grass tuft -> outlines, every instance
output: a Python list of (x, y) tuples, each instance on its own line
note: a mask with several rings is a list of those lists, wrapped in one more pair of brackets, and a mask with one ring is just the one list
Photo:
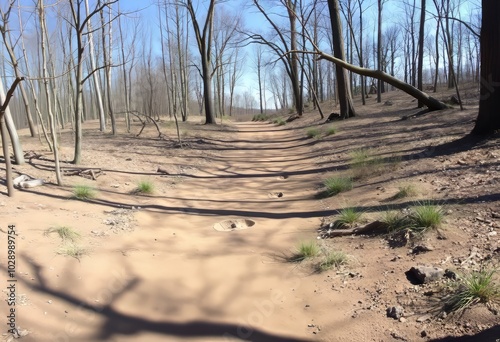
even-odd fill
[(306, 131), (306, 136), (309, 138), (319, 138), (320, 134), (321, 136), (321, 131), (319, 129), (315, 128), (311, 128)]
[(345, 208), (340, 211), (339, 214), (337, 221), (345, 225), (352, 225), (360, 221), (363, 214), (363, 212), (351, 207), (352, 208)]
[(393, 157), (385, 158), (373, 156), (372, 151), (369, 149), (364, 148), (355, 150), (350, 153), (351, 157), (350, 166), (354, 179), (359, 179), (366, 178), (370, 176), (375, 176), (380, 175), (389, 170), (393, 170), (398, 164), (402, 159), (399, 157)]
[(443, 221), (444, 217), (444, 211), (442, 207), (435, 205), (433, 205), (428, 202), (420, 202), (417, 207), (412, 208), (412, 213), (409, 215), (414, 224), (414, 227), (418, 230), (426, 230), (432, 228), (439, 228)]
[(390, 199), (398, 199), (415, 196), (417, 193), (415, 186), (412, 184), (406, 184), (404, 185), (400, 185), (398, 188), (398, 192)]
[(308, 241), (304, 242), (300, 242), (296, 249), (295, 253), (290, 257), (289, 256), (289, 261), (292, 262), (300, 262), (307, 259), (312, 258), (316, 256), (320, 253), (320, 248), (316, 242), (317, 241)]
[(73, 244), (66, 244), (59, 248), (58, 252), (56, 253), (60, 255), (69, 256), (75, 258), (79, 260), (82, 256), (87, 255), (88, 253), (87, 249), (84, 248), (80, 246)]
[(479, 303), (483, 303), (491, 310), (498, 306), (500, 302), (500, 284), (496, 283), (494, 278), (497, 272), (494, 268), (490, 270), (484, 270), (473, 272), (462, 277), (455, 289), (451, 294), (443, 298), (444, 305), (443, 308), (446, 313), (459, 313), (472, 306)]
[(325, 131), (324, 133), (326, 137), (327, 136), (333, 135), (337, 132), (336, 131), (335, 127), (331, 126), (329, 126)]
[(351, 178), (347, 177), (330, 177), (324, 181), (324, 187), (325, 185), (326, 189), (324, 192), (325, 197), (333, 196), (339, 193), (350, 190), (353, 188), (353, 183)]
[(57, 227), (52, 227), (48, 229), (44, 232), (44, 235), (49, 235), (52, 233), (57, 233), (62, 240), (65, 241), (71, 241), (73, 242), (81, 238), (81, 234), (76, 231), (70, 227), (66, 226), (59, 226)]
[(143, 180), (138, 183), (136, 190), (137, 193), (148, 194), (152, 194), (154, 191), (155, 187), (153, 182), (148, 180)]
[(272, 120), (272, 124), (273, 123), (279, 126), (286, 125), (286, 121), (282, 118), (276, 118)]
[(265, 114), (258, 114), (253, 116), (252, 121), (265, 121), (269, 120), (269, 116)]
[(397, 211), (386, 211), (381, 219), (381, 222), (386, 223), (388, 232), (396, 232), (400, 231), (404, 229), (412, 229), (413, 225), (411, 218)]
[(330, 252), (326, 252), (324, 257), (322, 261), (317, 265), (317, 271), (321, 272), (329, 270), (333, 268), (339, 268), (339, 267), (347, 264), (348, 262), (348, 256), (344, 252), (338, 251), (328, 251)]
[(76, 185), (73, 189), (73, 197), (82, 200), (87, 200), (92, 199), (96, 197), (96, 193), (95, 189), (89, 186), (85, 185)]

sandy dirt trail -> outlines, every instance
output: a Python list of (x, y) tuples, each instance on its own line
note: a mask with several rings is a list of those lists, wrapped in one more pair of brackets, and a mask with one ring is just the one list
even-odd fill
[[(325, 275), (311, 275), (309, 270), (277, 260), (276, 254), (291, 253), (299, 241), (312, 238), (323, 214), (313, 197), (317, 190), (318, 179), (309, 140), (289, 130), (262, 123), (237, 123), (238, 132), (223, 132), (224, 139), (207, 139), (219, 153), (214, 157), (207, 156), (203, 168), (186, 177), (169, 192), (141, 199), (141, 210), (136, 212), (137, 228), (131, 232), (99, 239), (94, 245), (92, 253), (79, 261), (54, 255), (55, 244), (41, 244), (35, 238), (23, 240), (19, 249), (30, 249), (30, 257), (21, 257), (20, 266), (26, 273), (26, 280), (33, 288), (21, 287), (31, 304), (19, 307), (20, 326), (33, 332), (24, 339), (35, 341), (236, 341), (303, 341), (316, 340), (335, 341), (348, 340), (369, 332), (366, 326), (353, 327), (350, 312), (352, 306), (348, 293), (323, 293)], [(73, 201), (55, 199), (43, 208), (50, 218), (55, 214), (88, 231), (96, 219), (91, 211), (110, 210), (109, 206), (99, 206)], [(47, 218), (37, 214), (35, 204), (29, 205), (29, 194), (21, 193), (26, 199), (25, 217), (22, 225), (31, 227), (39, 236)], [(256, 224), (249, 229), (221, 232), (213, 229), (213, 225), (225, 219), (253, 219)], [(102, 193), (101, 203), (134, 205), (128, 197), (112, 192)]]

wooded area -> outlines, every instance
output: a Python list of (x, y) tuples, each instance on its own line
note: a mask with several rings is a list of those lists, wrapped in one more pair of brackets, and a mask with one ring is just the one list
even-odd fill
[(74, 164), (79, 164), (84, 144), (82, 125), (86, 120), (99, 119), (101, 131), (116, 134), (116, 120), (126, 121), (127, 132), (138, 112), (147, 120), (167, 117), (184, 121), (191, 115), (204, 115), (206, 124), (216, 124), (217, 118), (247, 113), (285, 111), (302, 115), (307, 108), (333, 110), (338, 104), (342, 118), (355, 116), (352, 97), (376, 96), (380, 103), (385, 92), (398, 88), (419, 99), (419, 107), (426, 105), (430, 111), (444, 109), (448, 106), (427, 94), (445, 86), (454, 90), (461, 106), (460, 85), (473, 82), (481, 89), (481, 110), (474, 133), (490, 133), (500, 127), (498, 115), (492, 113), (499, 100), (496, 90), (500, 81), (494, 61), (498, 60), (498, 27), (489, 22), (499, 11), (496, 1), (435, 0), (431, 2), (412, 0), (399, 1), (379, 0), (333, 0), (326, 2), (314, 0), (278, 0), (241, 3), (230, 1), (153, 1), (145, 8), (123, 8), (125, 4), (118, 1), (84, 0), (55, 2), (11, 0), (1, 6), (2, 62), (2, 81), (8, 88), (15, 78), (25, 77), (10, 107), (14, 114), (6, 112), (5, 119), (14, 147), (15, 163), (23, 163), (22, 149), (15, 135), (16, 128), (29, 127), (31, 137), (38, 136), (54, 154), (58, 184), (60, 182), (57, 132), (68, 127), (74, 131)]

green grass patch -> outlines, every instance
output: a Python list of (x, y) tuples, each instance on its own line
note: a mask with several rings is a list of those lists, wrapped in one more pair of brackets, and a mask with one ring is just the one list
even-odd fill
[(281, 118), (276, 118), (272, 120), (272, 123), (277, 124), (275, 125), (282, 126), (287, 124), (285, 123), (287, 123), (285, 119)]
[(57, 254), (61, 255), (68, 256), (78, 259), (78, 260), (83, 256), (88, 254), (88, 250), (80, 246), (70, 243), (62, 246), (58, 249)]
[(398, 199), (410, 197), (414, 196), (417, 194), (416, 187), (412, 184), (403, 184), (405, 185), (401, 185), (398, 187), (398, 191), (393, 197), (392, 195), (391, 199)]
[(306, 132), (306, 136), (309, 138), (319, 138), (320, 134), (321, 136), (321, 131), (319, 129), (315, 128), (309, 128)]
[(60, 238), (64, 241), (69, 241), (74, 242), (81, 238), (81, 234), (76, 231), (72, 228), (67, 226), (58, 226), (56, 227), (52, 227), (48, 229), (44, 232), (44, 235), (48, 236), (52, 233), (57, 233)]
[(351, 167), (361, 167), (366, 166), (368, 165), (371, 158), (371, 152), (367, 149), (362, 148), (364, 149), (359, 149), (355, 150), (350, 153), (351, 161)]
[(350, 166), (352, 174), (354, 179), (360, 179), (367, 178), (371, 176), (375, 176), (380, 175), (389, 170), (393, 170), (399, 163), (401, 159), (400, 157), (395, 157), (383, 158), (378, 156), (374, 156), (372, 150), (364, 148), (355, 150), (350, 153)]
[(483, 303), (490, 309), (497, 307), (500, 302), (500, 284), (494, 280), (497, 273), (497, 269), (492, 269), (490, 270), (486, 270), (476, 271), (463, 276), (455, 286), (454, 291), (449, 295), (443, 298), (444, 305), (443, 308), (446, 313), (459, 313), (476, 304)]
[(338, 268), (341, 266), (348, 264), (348, 256), (344, 252), (338, 251), (330, 251), (326, 252), (322, 260), (317, 266), (317, 271), (320, 272), (326, 271), (334, 268)]
[(388, 232), (396, 232), (400, 231), (404, 229), (410, 229), (414, 226), (413, 222), (410, 217), (400, 212), (396, 211), (386, 211), (383, 215), (380, 221), (386, 224)]
[(154, 184), (152, 181), (148, 180), (142, 180), (137, 184), (136, 193), (145, 194), (151, 194), (154, 192), (155, 188)]
[(263, 121), (267, 121), (269, 120), (269, 116), (265, 114), (257, 114), (252, 117), (252, 121), (257, 121), (261, 122)]
[(437, 229), (442, 225), (444, 218), (444, 209), (440, 206), (431, 204), (427, 202), (421, 202), (411, 208), (406, 214), (398, 211), (386, 211), (380, 220), (387, 225), (387, 229), (389, 233), (396, 233), (406, 229), (408, 229), (416, 233), (424, 233), (430, 229)]
[(332, 126), (330, 126), (325, 130), (324, 135), (327, 136), (334, 135), (336, 132), (336, 128)]
[(286, 125), (286, 121), (282, 118), (278, 118), (276, 123), (279, 127), (280, 126)]
[(95, 189), (89, 186), (85, 185), (76, 185), (73, 189), (73, 197), (82, 200), (87, 200), (92, 199), (96, 197), (97, 193)]
[(429, 202), (421, 202), (416, 206), (412, 208), (412, 213), (409, 215), (414, 224), (415, 229), (420, 230), (426, 230), (432, 228), (439, 228), (443, 221), (444, 217), (444, 211), (442, 207), (437, 205), (430, 204)]
[(354, 208), (350, 207), (351, 208), (345, 208), (341, 210), (340, 211), (338, 216), (337, 221), (345, 225), (352, 225), (360, 221), (363, 214), (363, 212), (359, 211)]
[(353, 189), (353, 180), (349, 177), (331, 177), (324, 180), (324, 185), (326, 189), (322, 192), (320, 197), (328, 197), (336, 195), (339, 193), (347, 191)]
[(320, 248), (316, 242), (317, 241), (302, 241), (304, 242), (300, 242), (296, 249), (295, 253), (291, 256), (289, 257), (288, 261), (293, 262), (300, 262), (310, 258), (312, 258), (316, 256), (320, 253)]

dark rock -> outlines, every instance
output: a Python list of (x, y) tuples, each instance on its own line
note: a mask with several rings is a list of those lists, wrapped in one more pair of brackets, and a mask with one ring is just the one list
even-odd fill
[(390, 317), (396, 319), (400, 319), (404, 314), (404, 309), (400, 306), (394, 306), (392, 307), (388, 307), (386, 311), (387, 313), (387, 317)]
[(457, 96), (458, 95), (452, 95), (449, 100), (449, 102), (453, 104), (458, 105), (460, 104), (460, 102)]
[(393, 104), (393, 102), (388, 100), (389, 101), (385, 101), (384, 105), (387, 106), (392, 106)]
[(443, 277), (444, 273), (445, 273), (443, 269), (435, 267), (421, 266), (413, 267), (408, 271), (408, 276), (412, 276), (413, 280), (415, 280), (417, 284), (421, 284), (428, 283), (438, 280)]
[(326, 121), (326, 123), (337, 120), (340, 120), (341, 119), (341, 115), (338, 113), (337, 113), (334, 112), (330, 114)]
[(454, 280), (457, 280), (458, 278), (457, 274), (454, 272), (448, 269), (446, 269), (444, 275), (444, 277)]
[(434, 249), (431, 245), (427, 245), (423, 244), (422, 245), (418, 245), (413, 248), (411, 253), (414, 254), (418, 254), (426, 252), (433, 251)]
[(287, 118), (286, 122), (291, 122), (295, 120), (300, 118), (300, 115), (296, 114), (295, 114), (291, 115), (291, 116)]

